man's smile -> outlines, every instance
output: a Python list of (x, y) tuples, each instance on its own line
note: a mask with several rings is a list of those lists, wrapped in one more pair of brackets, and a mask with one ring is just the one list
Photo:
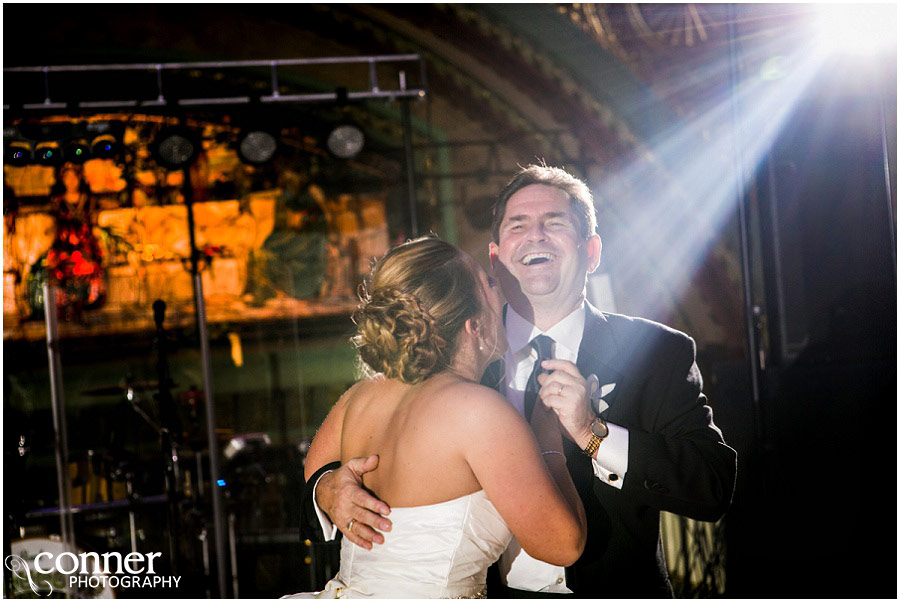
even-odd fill
[(547, 263), (553, 261), (556, 257), (553, 253), (547, 252), (532, 252), (532, 253), (525, 254), (519, 262), (526, 266), (537, 265)]

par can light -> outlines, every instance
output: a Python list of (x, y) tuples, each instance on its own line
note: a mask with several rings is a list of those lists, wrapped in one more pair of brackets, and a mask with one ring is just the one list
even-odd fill
[(45, 166), (56, 166), (62, 164), (63, 155), (62, 151), (58, 143), (52, 142), (44, 142), (36, 144), (34, 151), (34, 163)]
[(13, 166), (20, 167), (32, 163), (33, 159), (33, 152), (31, 147), (28, 143), (19, 141), (13, 141), (6, 145), (4, 156), (4, 163)]
[(244, 162), (253, 165), (261, 165), (270, 161), (275, 155), (278, 149), (278, 142), (276, 136), (269, 132), (264, 130), (251, 130), (242, 134), (238, 142), (238, 146), (237, 150), (239, 158)]
[(104, 134), (94, 139), (91, 148), (91, 156), (95, 158), (106, 159), (112, 159), (122, 154), (122, 145), (112, 135)]
[(156, 136), (151, 146), (151, 152), (157, 162), (170, 169), (181, 169), (193, 163), (198, 157), (202, 147), (199, 135), (193, 130), (179, 126), (162, 129)]
[(350, 159), (358, 155), (362, 149), (365, 142), (365, 137), (361, 129), (355, 125), (351, 124), (343, 124), (336, 127), (329, 135), (326, 143), (329, 150), (337, 157), (343, 159)]
[(91, 151), (90, 146), (86, 140), (81, 139), (79, 140), (72, 140), (65, 144), (63, 148), (63, 157), (66, 162), (77, 164), (81, 164), (88, 160), (91, 156)]

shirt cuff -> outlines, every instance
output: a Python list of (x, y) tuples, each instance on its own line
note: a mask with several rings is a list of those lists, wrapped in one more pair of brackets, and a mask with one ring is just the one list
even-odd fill
[(509, 588), (529, 592), (564, 594), (573, 594), (572, 590), (567, 587), (565, 576), (565, 568), (552, 565), (536, 559), (527, 554), (521, 547), (517, 540), (514, 536), (498, 561), (499, 574), (501, 582)]
[(313, 499), (313, 506), (321, 526), (325, 541), (331, 541), (335, 540), (338, 531), (337, 526), (332, 524), (332, 523), (324, 511), (322, 511), (316, 501), (316, 489), (321, 478), (326, 474), (334, 471), (325, 471), (317, 480), (314, 486), (312, 495)]
[(603, 441), (598, 449), (596, 458), (592, 458), (592, 464), (594, 473), (597, 478), (611, 486), (618, 489), (622, 488), (628, 465), (629, 434), (627, 428), (608, 423), (609, 434)]

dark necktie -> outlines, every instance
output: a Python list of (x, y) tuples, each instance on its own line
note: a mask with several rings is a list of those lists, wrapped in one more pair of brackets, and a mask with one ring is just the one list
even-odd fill
[(540, 387), (538, 380), (539, 375), (548, 371), (542, 368), (541, 364), (544, 360), (553, 359), (552, 352), (553, 339), (545, 335), (539, 335), (532, 340), (530, 344), (537, 352), (538, 356), (531, 374), (527, 382), (524, 397), (524, 407), (526, 420), (530, 422), (534, 407)]

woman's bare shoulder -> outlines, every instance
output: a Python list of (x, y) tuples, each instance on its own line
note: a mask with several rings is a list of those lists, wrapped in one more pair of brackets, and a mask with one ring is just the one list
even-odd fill
[(339, 399), (338, 403), (347, 403), (355, 399), (370, 397), (378, 394), (390, 388), (392, 381), (380, 374), (378, 374), (362, 379), (353, 384)]
[(445, 409), (466, 422), (477, 422), (514, 419), (518, 414), (505, 398), (496, 391), (492, 389), (476, 383), (461, 381), (457, 381), (441, 388), (435, 397), (435, 401)]

